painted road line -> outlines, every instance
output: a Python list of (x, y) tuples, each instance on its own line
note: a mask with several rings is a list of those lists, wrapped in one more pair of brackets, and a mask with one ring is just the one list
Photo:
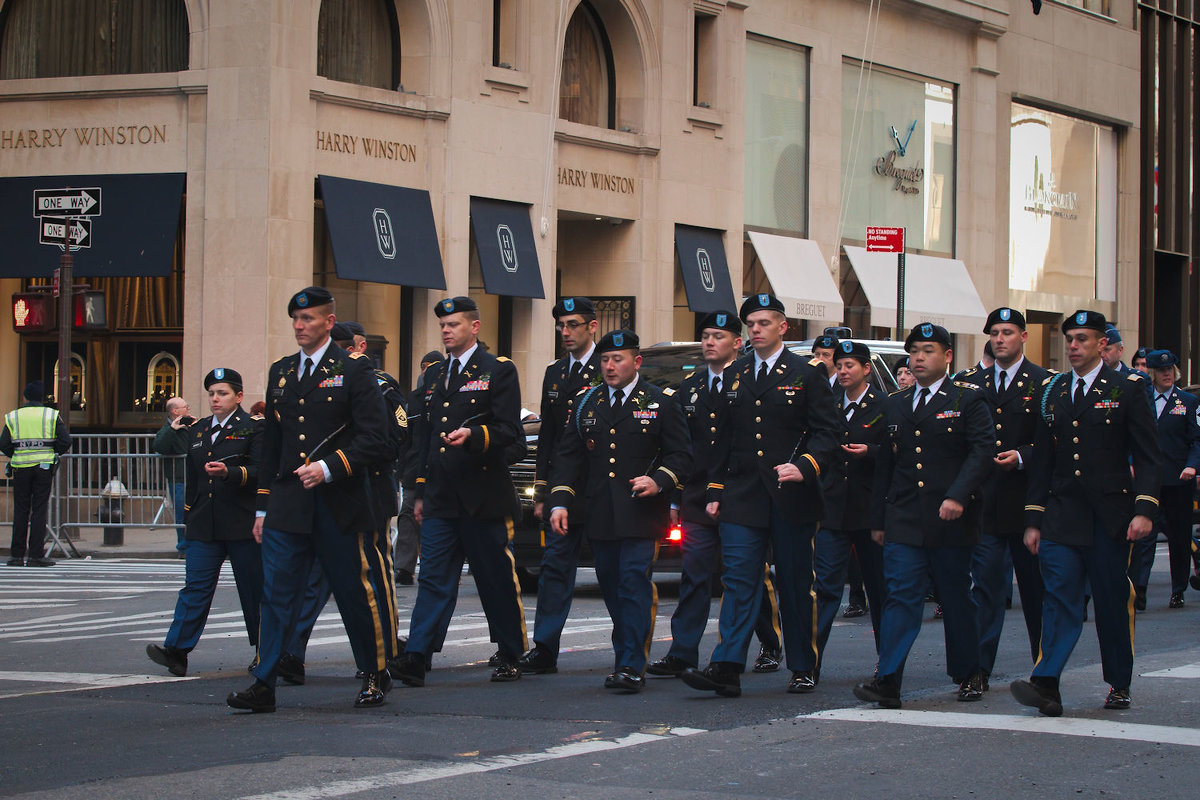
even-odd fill
[(886, 723), (922, 727), (980, 730), (993, 730), (1144, 742), (1200, 747), (1200, 729), (1130, 723), (1117, 720), (1098, 720), (1082, 718), (976, 714), (959, 712), (943, 712), (912, 710), (891, 710), (856, 707), (823, 711), (796, 717), (805, 720), (854, 722)]
[(410, 785), (505, 769), (509, 769), (551, 761), (635, 747), (703, 733), (705, 729), (671, 728), (665, 735), (644, 733), (635, 733), (615, 739), (593, 739), (555, 746), (539, 752), (513, 755), (433, 766), (416, 766), (399, 771), (351, 780), (336, 781), (326, 784), (244, 797), (240, 800), (318, 800), (331, 797), (342, 797), (363, 792), (384, 790)]
[(0, 683), (7, 681), (22, 683), (55, 684), (54, 688), (37, 689), (26, 691), (0, 692), (0, 700), (55, 693), (87, 691), (106, 688), (115, 688), (151, 684), (196, 680), (200, 676), (182, 677), (132, 674), (114, 675), (86, 673), (38, 672), (16, 671), (0, 671)]
[(1193, 679), (1200, 678), (1200, 663), (1191, 664), (1144, 673), (1139, 677), (1154, 677), (1177, 678)]

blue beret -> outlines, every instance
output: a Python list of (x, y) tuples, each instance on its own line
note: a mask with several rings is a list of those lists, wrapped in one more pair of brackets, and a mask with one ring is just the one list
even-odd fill
[(1119, 331), (1115, 326), (1108, 324), (1104, 332), (1109, 344), (1122, 343), (1123, 340)]
[(1179, 365), (1179, 359), (1171, 350), (1162, 349), (1150, 351), (1146, 356), (1147, 366), (1154, 369), (1173, 367)]

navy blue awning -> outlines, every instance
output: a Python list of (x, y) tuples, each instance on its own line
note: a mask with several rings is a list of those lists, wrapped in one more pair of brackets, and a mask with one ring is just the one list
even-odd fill
[(530, 204), (476, 197), (470, 197), (471, 224), (486, 292), (490, 294), (537, 298), (545, 298), (535, 243), (530, 220)]
[(690, 311), (701, 313), (723, 310), (734, 312), (738, 311), (725, 253), (722, 231), (680, 224), (675, 225), (675, 243)]
[(434, 289), (445, 289), (446, 285), (430, 197), (427, 191), (322, 175), (318, 177), (338, 278)]
[(86, 236), (87, 247), (75, 251), (74, 271), (77, 277), (167, 276), (172, 273), (186, 175), (182, 173), (154, 173), (0, 178), (0, 276), (11, 278), (50, 277), (59, 264), (61, 249), (56, 245), (39, 244), (41, 221), (36, 215), (35, 192), (44, 189), (48, 194), (69, 193), (65, 190), (99, 189), (99, 204), (95, 203), (95, 192), (86, 193), (83, 204), (65, 208), (64, 213), (76, 214), (99, 210), (99, 215), (90, 216), (90, 231)]

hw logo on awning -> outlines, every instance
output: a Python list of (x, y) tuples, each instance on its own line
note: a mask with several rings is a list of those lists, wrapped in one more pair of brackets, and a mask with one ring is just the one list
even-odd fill
[(518, 261), (515, 237), (508, 224), (499, 224), (496, 229), (496, 234), (498, 242), (501, 262), (506, 271), (514, 274), (518, 269)]
[(715, 281), (711, 259), (706, 249), (701, 248), (696, 251), (697, 264), (703, 288), (710, 293), (715, 292)]
[(375, 208), (373, 212), (373, 226), (377, 241), (377, 246), (380, 253), (385, 259), (394, 259), (396, 255), (396, 241), (390, 217), (387, 211), (382, 208)]

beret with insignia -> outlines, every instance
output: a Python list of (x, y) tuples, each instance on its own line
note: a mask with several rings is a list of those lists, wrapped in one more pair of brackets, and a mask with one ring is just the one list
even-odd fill
[(207, 390), (213, 385), (219, 383), (227, 383), (236, 391), (241, 391), (243, 388), (243, 380), (241, 375), (237, 371), (227, 368), (215, 368), (206, 375), (203, 382), (204, 389)]
[(729, 311), (723, 309), (711, 312), (703, 317), (701, 321), (700, 328), (702, 331), (709, 328), (729, 331), (736, 335), (741, 335), (742, 327), (738, 316)]
[(1094, 330), (1104, 335), (1109, 325), (1104, 315), (1098, 312), (1087, 310), (1078, 310), (1065, 318), (1061, 325), (1061, 329), (1064, 334), (1071, 330), (1078, 329), (1087, 329)]
[(596, 347), (597, 354), (619, 350), (639, 350), (641, 341), (635, 332), (624, 328), (608, 332), (599, 342)]
[(815, 338), (812, 346), (814, 351), (818, 348), (836, 350), (839, 344), (839, 340), (837, 337), (830, 335), (823, 335)]
[(834, 353), (834, 359), (835, 363), (840, 360), (846, 358), (853, 358), (864, 364), (870, 363), (871, 355), (869, 347), (861, 342), (855, 342), (851, 340), (842, 340), (839, 344)]
[(471, 311), (478, 311), (478, 307), (475, 301), (469, 297), (465, 296), (458, 296), (451, 298), (446, 298), (441, 300), (435, 304), (434, 309), (435, 315), (439, 318), (455, 313)]
[(921, 323), (914, 327), (907, 336), (905, 342), (905, 350), (909, 350), (914, 343), (921, 342), (932, 342), (939, 343), (948, 348), (952, 347), (952, 342), (949, 332), (942, 326), (932, 323)]
[(328, 290), (322, 287), (309, 286), (293, 295), (289, 301), (288, 308), (289, 316), (293, 315), (297, 310), (328, 305), (333, 301), (333, 296)]
[(1026, 330), (1026, 321), (1023, 315), (1018, 310), (1007, 307), (1002, 307), (992, 311), (988, 316), (984, 328), (983, 333), (990, 333), (992, 326), (1002, 323), (1010, 323), (1016, 326), (1022, 330)]
[(593, 301), (586, 297), (580, 296), (563, 297), (552, 309), (553, 316), (557, 320), (563, 316), (576, 314), (586, 316), (595, 316), (595, 310)]
[(766, 293), (760, 293), (749, 296), (743, 303), (740, 309), (739, 315), (744, 323), (750, 314), (760, 310), (771, 310), (786, 315), (785, 307), (781, 301), (773, 295)]
[(1179, 364), (1179, 359), (1174, 353), (1166, 349), (1157, 349), (1149, 352), (1146, 356), (1147, 366), (1154, 369), (1173, 367)]

